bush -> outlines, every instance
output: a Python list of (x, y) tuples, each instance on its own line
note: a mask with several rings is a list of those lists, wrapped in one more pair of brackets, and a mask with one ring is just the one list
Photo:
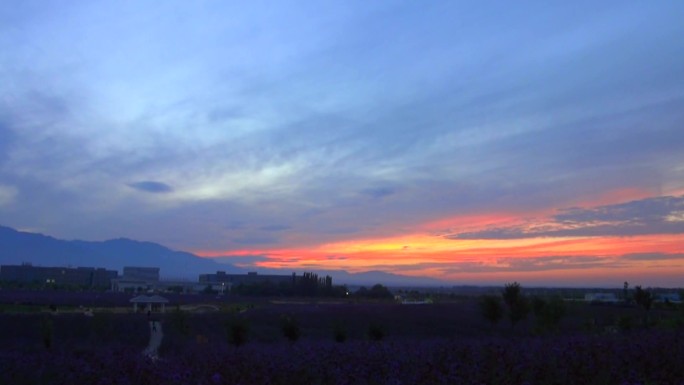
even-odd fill
[(293, 318), (289, 316), (283, 315), (285, 316), (281, 316), (281, 331), (286, 338), (291, 342), (295, 342), (299, 339), (301, 335), (301, 331), (298, 322)]
[(480, 302), (480, 309), (483, 316), (486, 319), (494, 326), (503, 318), (504, 312), (500, 299), (496, 296), (491, 295), (483, 296)]
[(190, 324), (186, 312), (178, 308), (172, 312), (171, 311), (170, 318), (170, 323), (172, 328), (180, 334), (184, 336), (190, 336)]
[(361, 298), (382, 299), (389, 299), (394, 297), (390, 290), (386, 287), (380, 284), (377, 284), (370, 288), (372, 289), (367, 289), (366, 287), (362, 287), (354, 293), (354, 296)]
[(249, 328), (248, 322), (243, 318), (235, 317), (230, 319), (226, 323), (226, 327), (227, 335), (229, 343), (238, 347), (245, 344), (248, 340)]
[(633, 321), (632, 317), (624, 315), (620, 317), (619, 317), (617, 321), (617, 326), (620, 331), (624, 333), (626, 333), (632, 330), (633, 326)]
[(558, 297), (554, 297), (548, 300), (537, 297), (535, 297), (532, 302), (532, 307), (535, 317), (537, 330), (541, 332), (550, 331), (556, 331), (559, 323), (565, 314), (566, 313), (565, 304), (562, 298)]
[(381, 341), (385, 336), (384, 328), (380, 325), (374, 323), (369, 325), (368, 332), (368, 338), (373, 341)]
[(335, 324), (333, 332), (334, 338), (334, 340), (339, 343), (345, 342), (347, 339), (347, 331), (345, 327), (339, 324)]
[(51, 349), (53, 342), (54, 333), (53, 320), (48, 316), (44, 316), (41, 322), (41, 332), (42, 340), (43, 344), (46, 349)]

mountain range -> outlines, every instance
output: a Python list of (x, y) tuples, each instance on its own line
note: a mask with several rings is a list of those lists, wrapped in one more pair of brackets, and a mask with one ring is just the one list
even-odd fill
[[(137, 266), (160, 267), (161, 279), (197, 280), (199, 274), (213, 273), (219, 270), (234, 274), (240, 274), (255, 270), (260, 274), (290, 274), (294, 272), (275, 269), (245, 269), (225, 262), (229, 257), (213, 259), (203, 258), (188, 252), (176, 251), (155, 243), (138, 241), (124, 238), (100, 241), (61, 240), (43, 234), (19, 231), (10, 227), (0, 226), (0, 264), (13, 265), (28, 263), (38, 266), (101, 267), (122, 272), (123, 266)], [(389, 286), (445, 286), (445, 282), (429, 278), (405, 276), (378, 271), (372, 271), (357, 273), (350, 273), (342, 270), (315, 271), (319, 276), (330, 275), (336, 284), (359, 285), (372, 285), (378, 283)]]

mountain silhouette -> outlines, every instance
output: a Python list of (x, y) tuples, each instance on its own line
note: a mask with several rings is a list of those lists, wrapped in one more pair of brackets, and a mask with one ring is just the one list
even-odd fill
[(160, 267), (160, 274), (163, 279), (184, 279), (197, 280), (199, 274), (212, 273), (218, 270), (222, 270), (239, 272), (233, 266), (226, 264), (220, 264), (212, 260), (199, 257), (191, 253), (172, 250), (161, 245), (149, 242), (142, 242), (123, 238), (97, 242), (92, 242), (76, 240), (71, 241), (61, 240), (42, 234), (23, 232), (7, 227), (0, 226), (0, 264), (14, 264), (29, 263), (38, 266), (102, 267), (122, 272), (123, 266), (139, 266)]
[[(117, 271), (121, 274), (124, 266), (159, 267), (161, 279), (198, 280), (199, 274), (214, 273), (219, 270), (232, 274), (242, 274), (248, 271), (256, 271), (260, 274), (300, 274), (304, 271), (253, 268), (249, 270), (235, 266), (227, 262), (231, 259), (227, 257), (213, 259), (203, 258), (188, 252), (176, 251), (155, 243), (138, 241), (124, 238), (102, 241), (61, 240), (42, 234), (18, 231), (9, 227), (0, 226), (0, 264), (11, 265), (30, 263), (36, 266), (102, 267)], [(330, 275), (336, 284), (361, 285), (372, 285), (378, 283), (391, 286), (433, 286), (444, 285), (444, 281), (423, 277), (411, 277), (379, 271), (352, 273), (342, 270), (316, 270), (319, 276)]]

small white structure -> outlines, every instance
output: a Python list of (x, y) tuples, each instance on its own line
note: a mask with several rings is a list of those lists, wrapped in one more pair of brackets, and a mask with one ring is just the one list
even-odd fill
[(130, 279), (122, 277), (121, 278), (111, 279), (111, 290), (117, 292), (124, 292), (128, 290), (133, 292), (140, 291), (145, 291), (150, 290), (154, 288), (154, 283), (149, 282), (137, 279)]
[(131, 299), (129, 302), (133, 303), (134, 312), (138, 312), (138, 304), (145, 304), (145, 311), (149, 312), (153, 311), (153, 306), (157, 306), (163, 314), (165, 311), (165, 305), (170, 302), (165, 298), (158, 295), (153, 295), (149, 296), (145, 295), (141, 295)]
[(614, 293), (589, 293), (585, 294), (585, 301), (592, 302), (607, 302), (611, 303), (614, 302), (618, 302), (618, 299)]
[(655, 296), (655, 300), (656, 302), (665, 303), (681, 303), (681, 299), (679, 293), (660, 293)]
[(405, 299), (401, 301), (401, 304), (408, 305), (418, 305), (431, 304), (433, 303), (432, 299), (431, 299), (427, 298), (429, 299), (419, 300), (413, 300)]

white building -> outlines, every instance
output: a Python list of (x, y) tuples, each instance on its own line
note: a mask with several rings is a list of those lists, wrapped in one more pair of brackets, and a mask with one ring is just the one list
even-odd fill
[(615, 293), (586, 293), (585, 296), (585, 301), (592, 302), (606, 302), (610, 303), (619, 301)]
[(680, 293), (660, 293), (655, 296), (655, 300), (656, 302), (667, 303), (665, 302), (674, 303), (681, 303), (681, 298), (679, 294)]
[(129, 300), (132, 304), (133, 302), (134, 312), (137, 312), (140, 304), (145, 306), (144, 310), (147, 312), (158, 311), (164, 313), (165, 311), (166, 304), (168, 304), (169, 300), (165, 298), (158, 295), (146, 296), (148, 295), (140, 295)]

